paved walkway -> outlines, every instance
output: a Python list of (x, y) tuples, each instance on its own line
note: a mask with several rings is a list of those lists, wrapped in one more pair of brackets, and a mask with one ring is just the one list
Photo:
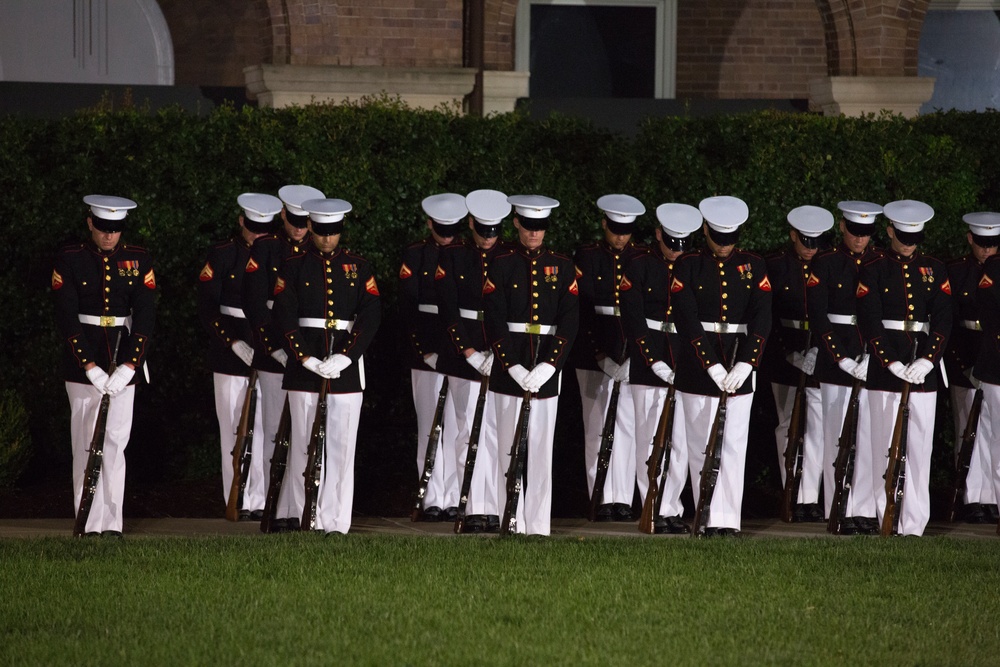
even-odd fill
[[(170, 536), (187, 537), (229, 535), (260, 535), (258, 524), (253, 522), (233, 523), (223, 519), (158, 518), (154, 519), (130, 519), (125, 522), (126, 537), (151, 536)], [(455, 537), (452, 523), (413, 523), (406, 517), (354, 517), (351, 533), (361, 534), (414, 535)], [(582, 518), (572, 519), (553, 519), (552, 524), (552, 536), (585, 538), (602, 537), (631, 537), (651, 539), (676, 539), (688, 536), (648, 536), (639, 532), (635, 523), (592, 523)], [(72, 534), (73, 519), (0, 519), (0, 538), (68, 537)], [(828, 536), (822, 523), (784, 523), (776, 519), (762, 520), (744, 520), (743, 525), (743, 537), (815, 538)], [(944, 536), (966, 539), (998, 539), (995, 525), (976, 525), (959, 523), (931, 522), (925, 532), (925, 536)]]

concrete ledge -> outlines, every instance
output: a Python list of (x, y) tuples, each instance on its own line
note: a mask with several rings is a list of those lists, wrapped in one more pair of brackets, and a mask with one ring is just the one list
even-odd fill
[(494, 113), (508, 113), (514, 111), (518, 99), (529, 97), (529, 82), (530, 74), (525, 71), (483, 71), (483, 78), (484, 93), (483, 98), (483, 115), (487, 116)]
[(920, 107), (932, 97), (935, 79), (931, 77), (868, 77), (834, 76), (809, 81), (810, 109), (821, 112), (825, 115), (835, 115), (858, 116), (886, 111), (906, 117), (918, 116)]

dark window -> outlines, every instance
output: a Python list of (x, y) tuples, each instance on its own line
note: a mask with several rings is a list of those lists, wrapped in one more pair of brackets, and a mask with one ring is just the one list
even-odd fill
[(656, 7), (532, 5), (530, 19), (530, 97), (579, 97), (652, 98), (655, 92)]

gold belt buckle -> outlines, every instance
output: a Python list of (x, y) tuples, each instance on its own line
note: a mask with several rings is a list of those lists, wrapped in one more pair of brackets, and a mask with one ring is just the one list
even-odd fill
[(529, 323), (525, 325), (525, 333), (530, 334), (541, 334), (541, 325), (537, 324)]
[(104, 327), (116, 327), (115, 320), (116, 320), (115, 316), (103, 315), (99, 316), (100, 322), (99, 326)]
[(337, 320), (333, 319), (326, 319), (325, 322), (325, 328), (330, 329), (336, 329), (337, 327)]

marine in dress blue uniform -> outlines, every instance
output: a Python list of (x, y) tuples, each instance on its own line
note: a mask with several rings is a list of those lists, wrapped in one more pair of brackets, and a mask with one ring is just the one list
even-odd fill
[[(982, 414), (979, 427), (986, 429), (988, 436), (983, 441), (987, 446), (991, 463), (990, 479), (995, 497), (1000, 498), (1000, 451), (1000, 439), (994, 436), (1000, 432), (1000, 255), (995, 254), (984, 262), (983, 274), (977, 286), (977, 300), (982, 330), (982, 339), (972, 375), (974, 382), (979, 382), (983, 392)], [(979, 221), (990, 220), (993, 225), (1000, 223), (1000, 213), (989, 213), (989, 217)]]
[(635, 491), (636, 468), (635, 419), (629, 376), (630, 363), (620, 309), (620, 288), (629, 257), (646, 250), (631, 241), (637, 217), (645, 213), (645, 207), (639, 200), (629, 195), (613, 194), (600, 197), (596, 203), (602, 214), (601, 227), (603, 236), (600, 241), (581, 247), (574, 256), (580, 300), (580, 330), (571, 352), (570, 363), (575, 368), (581, 396), (584, 432), (584, 455), (589, 494), (593, 494), (604, 423), (614, 383), (620, 382), (613, 447), (596, 517), (598, 521), (632, 521), (632, 502)]
[[(655, 232), (656, 244), (645, 252), (639, 253), (630, 259), (620, 286), (622, 323), (628, 340), (630, 365), (629, 377), (635, 416), (636, 476), (640, 497), (644, 502), (648, 487), (646, 462), (651, 454), (653, 439), (667, 393), (667, 387), (674, 382), (674, 351), (678, 346), (678, 335), (671, 311), (669, 287), (671, 283), (675, 263), (685, 251), (691, 251), (694, 232), (702, 228), (703, 218), (698, 208), (682, 203), (664, 203), (657, 207), (656, 214), (659, 223)], [(655, 533), (690, 534), (690, 528), (683, 520), (684, 509), (680, 497), (688, 477), (688, 451), (686, 443), (671, 437), (671, 447), (666, 461), (669, 467), (654, 525)], [(684, 420), (680, 413), (680, 404), (675, 401), (674, 425)]]
[[(233, 478), (232, 453), (245, 395), (248, 388), (250, 371), (256, 356), (252, 345), (254, 334), (243, 308), (243, 280), (253, 242), (270, 233), (274, 226), (273, 220), (282, 207), (280, 200), (270, 195), (255, 193), (242, 193), (236, 200), (242, 211), (238, 221), (238, 231), (232, 236), (213, 245), (199, 274), (198, 305), (199, 319), (209, 338), (207, 351), (209, 365), (213, 373), (216, 414), (219, 423), (223, 502), (227, 503)], [(263, 456), (262, 401), (257, 401), (250, 466), (239, 520), (259, 520), (263, 514), (266, 480), (263, 470)]]
[[(572, 259), (544, 247), (544, 238), (551, 211), (559, 201), (540, 195), (518, 195), (507, 198), (516, 211), (513, 223), (519, 238), (513, 249), (495, 259), (489, 269), (484, 289), (484, 318), (494, 357), (490, 378), (490, 392), (496, 408), (500, 475), (508, 470), (516, 423), (525, 391), (533, 393), (528, 429), (526, 477), (516, 516), (518, 532), (543, 535), (550, 534), (552, 482), (552, 453), (561, 372), (579, 326), (578, 289)], [(497, 481), (498, 505), (503, 508), (506, 502), (505, 478)]]
[[(883, 212), (891, 224), (886, 228), (891, 243), (884, 254), (861, 267), (858, 286), (858, 324), (873, 359), (868, 368), (867, 380), (873, 449), (882, 452), (882, 464), (874, 471), (884, 473), (896, 415), (904, 381), (911, 384), (909, 421), (905, 468), (905, 498), (899, 516), (898, 530), (901, 535), (921, 535), (930, 517), (929, 478), (938, 385), (941, 381), (939, 366), (952, 325), (951, 287), (944, 263), (920, 252), (917, 247), (923, 238), (923, 227), (935, 214), (929, 205), (915, 200), (901, 200), (884, 205)], [(880, 522), (886, 505), (885, 485), (879, 484), (879, 491), (874, 492)]]
[[(60, 250), (55, 259), (51, 281), (55, 302), (56, 327), (63, 341), (62, 372), (71, 409), (71, 435), (73, 461), (74, 515), (79, 508), (90, 444), (94, 431), (102, 397), (106, 394), (111, 396), (107, 418), (102, 468), (85, 530), (88, 535), (122, 536), (122, 515), (126, 467), (125, 452), (130, 437), (136, 384), (146, 375), (135, 371), (144, 366), (155, 321), (155, 277), (152, 256), (143, 248), (122, 242), (121, 237), (128, 211), (137, 208), (134, 201), (117, 196), (89, 195), (83, 199), (91, 210), (87, 220), (90, 237), (86, 242), (69, 245)], [(117, 359), (110, 358), (118, 340)], [(112, 362), (118, 365), (116, 370), (108, 376)]]
[(373, 339), (381, 320), (380, 296), (372, 267), (368, 261), (340, 245), (345, 216), (351, 209), (350, 203), (340, 199), (315, 199), (302, 202), (301, 207), (308, 212), (312, 244), (303, 252), (289, 257), (282, 266), (274, 290), (274, 317), (282, 329), (289, 355), (283, 385), (288, 392), (292, 428), (289, 460), (302, 462), (303, 468), (287, 468), (286, 475), (302, 476), (321, 387), (326, 383), (326, 445), (323, 453), (322, 474), (317, 496), (316, 530), (344, 535), (350, 530), (354, 495), (354, 467), (359, 421), (365, 385), (365, 352)]

